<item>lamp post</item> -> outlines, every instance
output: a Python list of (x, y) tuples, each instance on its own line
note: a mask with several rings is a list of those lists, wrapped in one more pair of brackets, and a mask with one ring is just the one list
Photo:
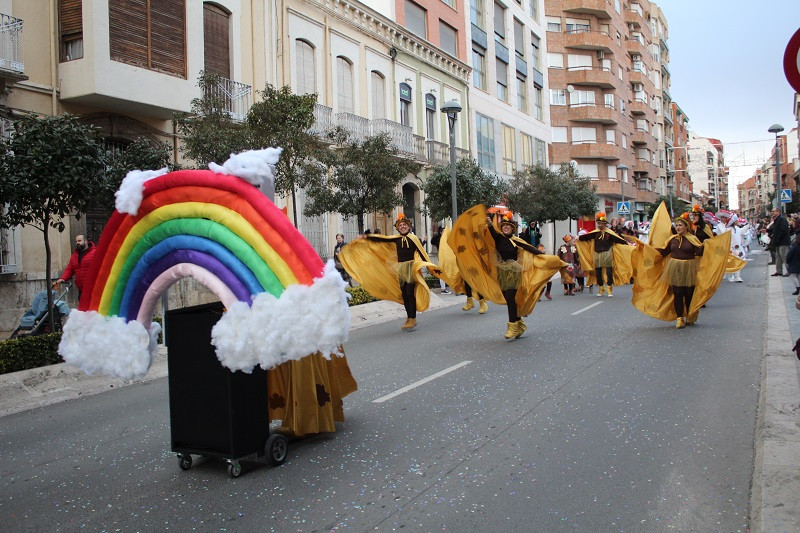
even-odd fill
[(672, 183), (668, 183), (667, 185), (669, 201), (670, 218), (674, 218), (674, 216), (672, 198), (673, 189), (674, 185)]
[(776, 150), (775, 163), (775, 179), (774, 183), (775, 189), (774, 207), (777, 207), (783, 211), (782, 204), (779, 197), (779, 187), (781, 183), (780, 176), (780, 150), (778, 134), (785, 130), (782, 126), (776, 123), (771, 126), (767, 131), (775, 134), (776, 145), (775, 150)]
[(626, 175), (628, 168), (625, 164), (621, 164), (616, 167), (621, 173), (620, 184), (621, 182), (621, 200), (624, 204), (625, 200), (625, 196), (624, 191)]
[(454, 224), (458, 216), (457, 203), (456, 180), (456, 160), (455, 137), (455, 123), (457, 118), (457, 114), (462, 111), (462, 107), (456, 100), (451, 100), (441, 105), (441, 111), (447, 115), (449, 127), (450, 161), (451, 169), (451, 184), (452, 206), (452, 223)]

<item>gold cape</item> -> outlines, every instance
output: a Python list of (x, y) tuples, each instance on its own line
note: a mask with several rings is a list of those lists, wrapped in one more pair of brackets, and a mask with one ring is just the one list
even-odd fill
[[(613, 284), (618, 286), (629, 284), (632, 273), (631, 260), (632, 246), (615, 243), (612, 247), (613, 265)], [(597, 283), (594, 262), (594, 240), (584, 241), (579, 240), (577, 244), (578, 253), (582, 267), (586, 275), (586, 285), (592, 285)], [(621, 238), (614, 232), (607, 229), (606, 232), (616, 237)], [(599, 232), (601, 230), (594, 230), (588, 234)]]
[(743, 269), (747, 264), (747, 262), (740, 258), (735, 256), (731, 253), (730, 253), (727, 259), (725, 273), (729, 274), (737, 272)]
[[(476, 205), (458, 217), (448, 238), (448, 244), (454, 253), (463, 280), (471, 286), (473, 290), (494, 303), (503, 305), (507, 303), (501, 291), (497, 276), (497, 255), (494, 240), (489, 232), (485, 205)], [(517, 259), (523, 268), (522, 278), (516, 297), (519, 316), (524, 317), (530, 314), (546, 284), (554, 274), (567, 265), (556, 256), (543, 254), (537, 255), (522, 249)], [(526, 242), (516, 237), (511, 237), (512, 242), (519, 243)]]
[(332, 355), (330, 359), (326, 359), (318, 352), (297, 360), (288, 361), (267, 372), (269, 415), (269, 420), (282, 420), (282, 430), (295, 436), (317, 433), (336, 431), (335, 421), (344, 422), (343, 402), (342, 398), (357, 390), (357, 384), (350, 371), (343, 349), (341, 356)]
[[(654, 318), (671, 322), (677, 318), (673, 304), (674, 300), (670, 286), (662, 281), (661, 276), (667, 260), (652, 246), (636, 239), (637, 245), (632, 254), (633, 275), (634, 281), (632, 303), (641, 312)], [(730, 235), (723, 234), (705, 240), (701, 245), (695, 236), (686, 236), (696, 240), (695, 245), (700, 244), (704, 249), (703, 255), (698, 258), (699, 262), (695, 288), (688, 314), (695, 314), (711, 298), (718, 288), (725, 274), (725, 264), (729, 255)], [(666, 248), (669, 239), (663, 244)]]
[(458, 294), (462, 294), (466, 292), (464, 281), (460, 270), (456, 256), (448, 242), (451, 231), (448, 226), (443, 232), (440, 238), (438, 250), (438, 264), (442, 274), (442, 279), (450, 286), (454, 293)]
[(658, 208), (657, 208), (651, 221), (649, 234), (648, 235), (648, 244), (652, 246), (656, 246), (667, 241), (673, 233), (672, 232), (672, 221), (670, 215), (664, 202), (662, 201)]
[[(339, 255), (340, 261), (347, 272), (370, 294), (377, 299), (397, 302), (402, 305), (403, 301), (397, 274), (389, 268), (390, 264), (397, 263), (397, 250), (395, 242), (391, 239), (396, 236), (372, 235), (387, 241), (381, 242), (365, 239), (357, 239), (343, 246)], [(405, 237), (418, 247), (419, 252), (415, 252), (413, 268), (415, 282), (416, 310), (420, 312), (428, 310), (430, 299), (430, 290), (421, 271), (427, 266), (429, 273), (440, 276), (439, 268), (431, 262), (420, 241), (415, 235), (410, 233)], [(419, 257), (421, 251), (423, 257)]]

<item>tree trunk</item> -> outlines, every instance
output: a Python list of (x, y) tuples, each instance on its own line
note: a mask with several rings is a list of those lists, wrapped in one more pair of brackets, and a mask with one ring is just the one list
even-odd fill
[(357, 223), (358, 231), (359, 235), (363, 235), (364, 231), (364, 217), (363, 213), (359, 213), (357, 216)]
[(291, 187), (292, 208), (293, 216), (293, 220), (295, 228), (299, 229), (298, 224), (297, 216), (296, 199), (295, 188), (293, 183)]
[(46, 212), (43, 220), (44, 230), (43, 228), (46, 263), (46, 276), (45, 281), (47, 293), (47, 306), (49, 319), (50, 333), (55, 332), (55, 325), (53, 309), (54, 307), (54, 303), (53, 292), (51, 286), (51, 250), (49, 240), (49, 228), (50, 214)]

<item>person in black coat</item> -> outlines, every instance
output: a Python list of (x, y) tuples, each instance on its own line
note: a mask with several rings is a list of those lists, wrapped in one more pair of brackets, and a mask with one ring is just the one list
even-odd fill
[(786, 263), (787, 271), (795, 287), (795, 291), (791, 294), (796, 295), (800, 295), (800, 233), (797, 233), (786, 255)]
[(776, 272), (771, 276), (784, 276), (783, 268), (790, 241), (789, 228), (787, 220), (782, 214), (780, 208), (774, 206), (771, 211), (773, 219), (771, 226), (769, 230), (770, 244), (772, 244), (775, 251), (775, 260)]

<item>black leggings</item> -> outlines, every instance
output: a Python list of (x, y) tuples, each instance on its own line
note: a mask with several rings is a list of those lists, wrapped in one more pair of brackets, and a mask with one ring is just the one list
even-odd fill
[[(598, 267), (595, 270), (597, 281), (598, 286), (609, 285), (613, 285), (613, 271), (612, 267)], [(606, 272), (606, 278), (604, 283), (603, 270), (605, 268)]]
[(695, 287), (676, 286), (672, 286), (672, 288), (674, 299), (674, 308), (678, 317), (683, 317), (687, 315), (689, 310)]
[(519, 316), (517, 314), (517, 306), (515, 298), (517, 293), (517, 289), (509, 289), (501, 291), (507, 303), (508, 315), (508, 322), (515, 322), (519, 320)]
[(416, 301), (415, 290), (416, 282), (405, 283), (407, 282), (401, 282), (400, 287), (406, 312), (408, 318), (416, 318)]
[[(465, 289), (465, 293), (467, 297), (473, 297), (473, 293), (471, 287), (468, 283), (464, 282)], [(478, 293), (476, 293), (479, 300), (483, 300), (483, 296)]]

